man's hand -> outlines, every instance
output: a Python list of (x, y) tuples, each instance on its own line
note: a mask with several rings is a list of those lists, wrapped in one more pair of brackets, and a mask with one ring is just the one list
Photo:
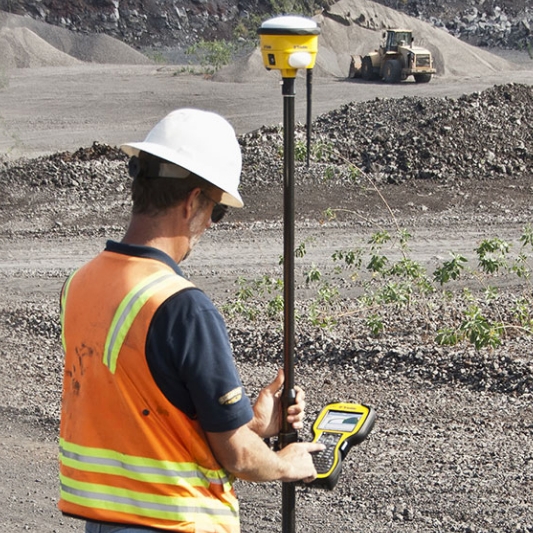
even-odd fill
[(280, 450), (278, 454), (286, 464), (291, 465), (291, 467), (280, 480), (283, 482), (291, 482), (301, 480), (306, 483), (310, 483), (318, 476), (310, 453), (322, 451), (326, 447), (320, 443), (302, 442), (300, 443), (292, 443)]
[[(282, 388), (284, 381), (284, 371), (280, 369), (274, 381), (262, 389), (253, 408), (254, 412), (254, 417), (248, 426), (262, 438), (269, 438), (278, 434), (281, 427), (281, 415), (282, 417), (281, 398)], [(296, 403), (288, 408), (287, 421), (296, 430), (303, 428), (303, 421), (305, 417), (305, 392), (300, 388), (295, 386), (296, 398)]]

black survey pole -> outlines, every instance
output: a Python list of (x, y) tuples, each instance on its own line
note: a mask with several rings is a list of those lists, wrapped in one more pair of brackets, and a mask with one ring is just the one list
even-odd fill
[[(287, 421), (287, 408), (295, 403), (296, 394), (295, 390), (294, 365), (295, 338), (294, 315), (294, 194), (294, 150), (295, 108), (294, 104), (295, 92), (295, 78), (283, 77), (282, 88), (284, 111), (284, 252), (284, 366), (285, 381), (282, 396), (282, 411), (283, 415), (282, 426), (279, 436), (279, 444), (282, 448), (293, 442), (297, 441), (297, 432)], [(295, 483), (282, 483), (282, 533), (295, 533)]]
[(310, 69), (306, 69), (306, 83), (307, 105), (307, 114), (306, 118), (307, 124), (306, 123), (307, 135), (306, 155), (307, 159), (307, 167), (311, 166), (310, 165), (310, 155), (311, 139), (312, 117), (312, 105), (311, 107), (312, 97), (311, 93), (312, 89), (312, 79), (313, 69), (309, 68)]

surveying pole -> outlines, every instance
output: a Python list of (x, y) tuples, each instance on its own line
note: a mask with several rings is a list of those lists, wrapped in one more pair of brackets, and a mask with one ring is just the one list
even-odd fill
[[(281, 70), (282, 80), (284, 144), (284, 177), (283, 185), (284, 195), (284, 368), (285, 380), (282, 395), (282, 425), (279, 435), (278, 445), (282, 448), (298, 439), (297, 433), (287, 421), (287, 409), (295, 403), (294, 354), (295, 341), (294, 324), (294, 145), (295, 115), (294, 109), (295, 80), (298, 69), (312, 69), (315, 62), (319, 29), (313, 20), (296, 16), (281, 16), (265, 21), (258, 30), (264, 66), (269, 70)], [(282, 533), (295, 533), (295, 483), (282, 483)], [(308, 113), (308, 128), (311, 120)]]

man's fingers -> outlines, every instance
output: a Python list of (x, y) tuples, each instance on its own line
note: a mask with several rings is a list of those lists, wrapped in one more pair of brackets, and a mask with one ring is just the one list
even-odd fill
[(297, 401), (303, 401), (305, 398), (305, 391), (298, 386), (295, 386), (294, 389), (296, 392), (296, 397)]
[(325, 449), (325, 445), (321, 443), (315, 442), (308, 442), (303, 444), (307, 445), (306, 446), (309, 453), (313, 453), (321, 451)]

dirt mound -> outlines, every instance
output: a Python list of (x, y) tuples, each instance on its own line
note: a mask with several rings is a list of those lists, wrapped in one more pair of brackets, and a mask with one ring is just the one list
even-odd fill
[[(430, 24), (371, 1), (340, 0), (316, 19), (322, 30), (319, 42), (319, 50), (315, 72), (317, 76), (347, 77), (351, 54), (363, 54), (376, 48), (380, 42), (382, 30), (387, 27), (409, 27), (413, 29), (417, 43), (430, 49), (434, 56), (438, 76), (477, 76), (492, 72), (512, 69), (513, 65), (505, 60), (478, 48), (469, 45)], [(82, 34), (24, 17), (0, 12), (0, 43), (4, 52), (0, 60), (0, 67), (4, 68), (73, 65), (75, 59), (86, 62), (125, 64), (147, 64), (152, 63), (147, 57), (118, 40), (103, 34)], [(259, 51), (255, 50), (245, 61), (240, 61), (221, 70), (213, 79), (220, 81), (238, 82), (276, 75), (264, 69)]]
[[(514, 69), (514, 65), (504, 59), (479, 48), (469, 45), (444, 31), (428, 23), (369, 0), (340, 0), (321, 15), (314, 18), (320, 26), (319, 48), (314, 71), (315, 75), (327, 77), (331, 76), (345, 78), (348, 74), (351, 55), (363, 55), (377, 48), (380, 44), (382, 31), (386, 28), (397, 27), (412, 28), (416, 44), (427, 48), (432, 52), (438, 77), (451, 76), (466, 77), (481, 76), (487, 73)], [(246, 60), (223, 69), (215, 76), (215, 80), (239, 82), (273, 75), (264, 69), (259, 50), (255, 50)]]
[[(438, 76), (453, 76), (470, 77), (513, 68), (509, 62), (484, 50), (471, 46), (428, 23), (368, 0), (341, 0), (326, 11), (319, 21), (322, 28), (322, 45), (325, 50), (324, 59), (329, 58), (329, 61), (320, 61), (319, 66), (326, 72), (345, 77), (348, 72), (350, 54), (364, 54), (378, 47), (381, 40), (382, 30), (392, 27), (404, 27), (412, 29), (416, 44), (428, 48), (433, 54)], [(333, 63), (331, 58), (337, 55), (338, 63)]]
[(0, 47), (2, 51), (0, 59), (0, 67), (7, 68), (22, 68), (56, 66), (70, 66), (80, 61), (100, 63), (127, 64), (147, 64), (152, 63), (147, 57), (118, 40), (103, 34), (96, 34), (86, 35), (73, 32), (69, 30), (34, 20), (30, 18), (10, 14), (0, 11)]

